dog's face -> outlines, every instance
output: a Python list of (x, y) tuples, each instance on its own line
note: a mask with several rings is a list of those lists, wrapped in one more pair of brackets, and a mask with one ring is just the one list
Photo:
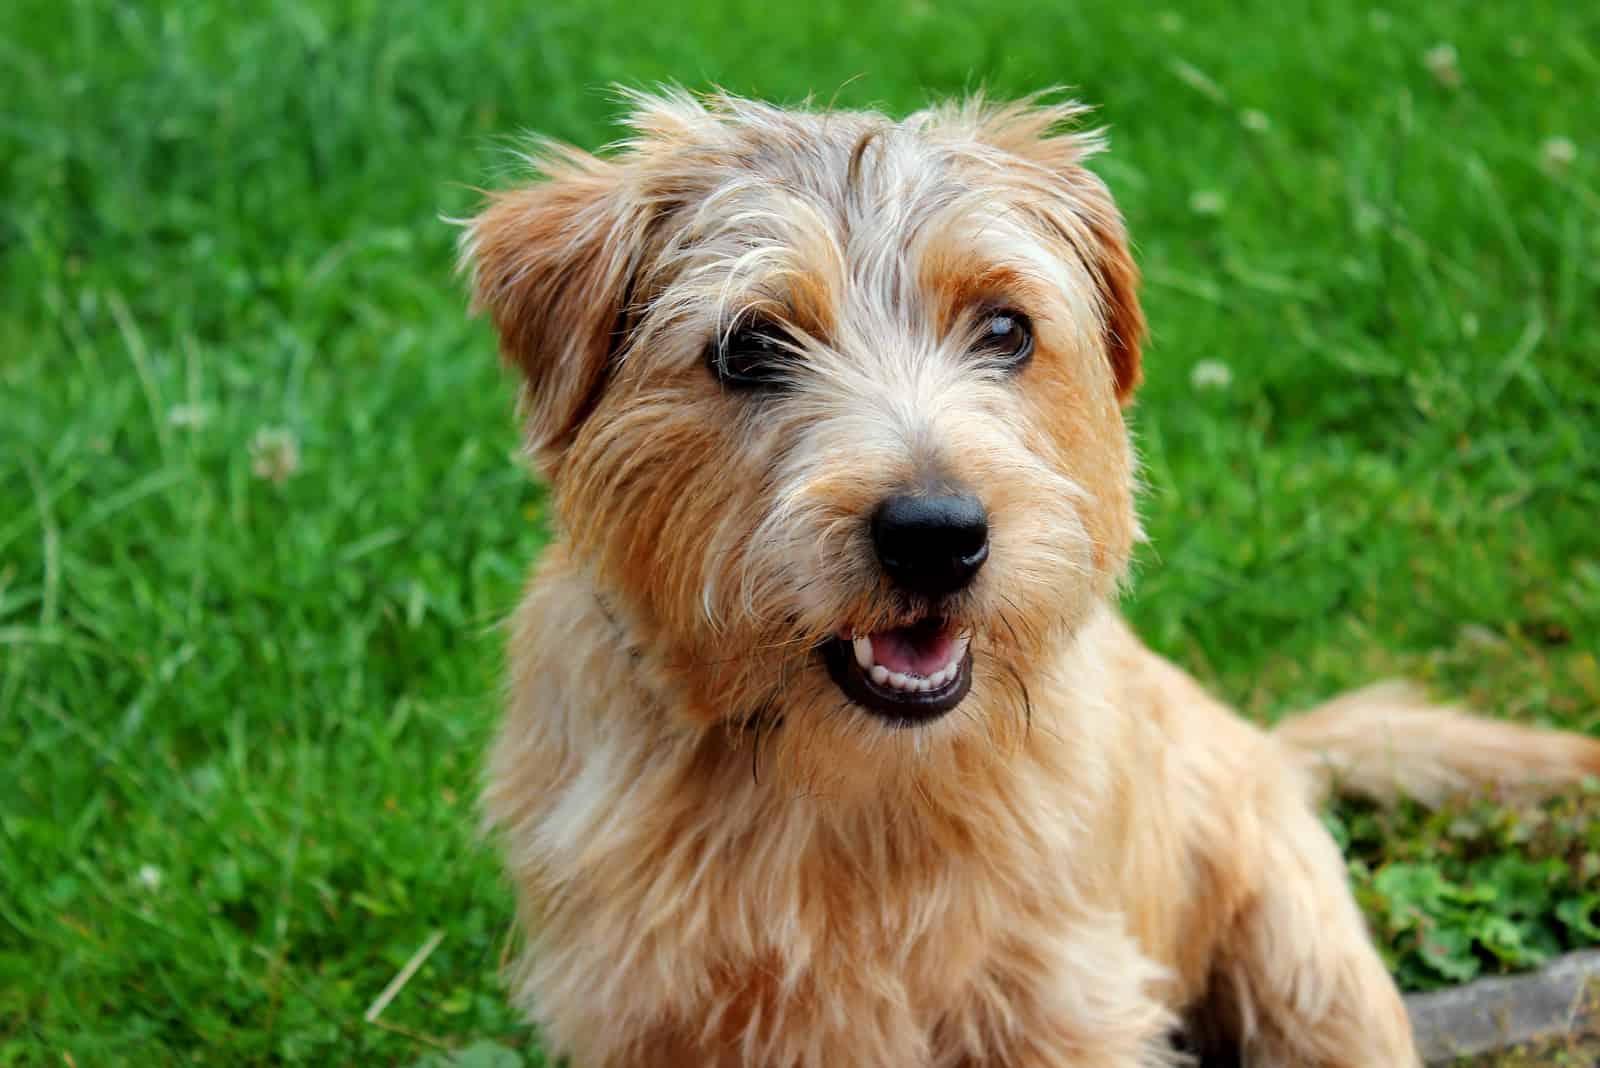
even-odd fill
[(561, 149), (544, 166), (546, 181), (496, 196), (465, 234), (478, 302), (492, 311), (506, 358), (525, 373), (530, 447), (550, 479), (569, 544), (620, 625), (610, 640), (631, 643), (677, 706), (702, 722), (778, 727), (776, 736), (834, 762), (930, 749), (926, 741), (976, 733), (992, 738), (1025, 720), (1028, 679), (1120, 579), (1133, 541), (1132, 466), (1120, 409), (1138, 380), (1142, 325), (1121, 222), (1102, 183), (1081, 166), (1093, 139), (1061, 132), (1072, 107), (958, 105), (893, 122), (877, 114), (789, 112), (741, 100), (640, 99), (631, 142), (610, 160)]

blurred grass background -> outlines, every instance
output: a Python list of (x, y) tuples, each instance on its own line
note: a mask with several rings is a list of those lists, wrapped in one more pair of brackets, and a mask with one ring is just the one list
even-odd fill
[[(608, 84), (659, 82), (903, 111), (983, 83), (1000, 96), (1066, 83), (1111, 126), (1113, 151), (1096, 164), (1122, 202), (1137, 242), (1154, 332), (1136, 424), (1149, 490), (1142, 507), (1151, 539), (1128, 610), (1150, 641), (1259, 718), (1381, 675), (1405, 673), (1506, 715), (1600, 732), (1600, 134), (1600, 7), (1575, 3), (1326, 5), (1299, 0), (1208, 8), (988, 3), (606, 5), (289, 0), (250, 12), (230, 4), (14, 0), (0, 18), (0, 788), (0, 1065), (409, 1063), (441, 1047), (527, 1041), (495, 982), (511, 911), (491, 853), (474, 837), (477, 763), (497, 713), (499, 622), (543, 540), (540, 492), (515, 465), (511, 393), (485, 324), (467, 322), (447, 224), (513, 173), (509, 150), (526, 129), (593, 146), (615, 137)], [(434, 931), (443, 939), (375, 1025), (362, 1013)]]

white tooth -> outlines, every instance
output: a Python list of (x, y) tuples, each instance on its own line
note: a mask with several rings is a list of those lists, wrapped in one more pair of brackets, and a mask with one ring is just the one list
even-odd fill
[(887, 668), (881, 665), (873, 665), (869, 670), (870, 677), (875, 684), (882, 685), (888, 683), (891, 677), (890, 673)]
[(942, 687), (949, 679), (951, 675), (951, 671), (948, 666), (933, 675), (929, 680), (934, 688)]
[(870, 670), (874, 664), (872, 644), (871, 638), (867, 636), (861, 636), (853, 639), (852, 643), (856, 660), (859, 666), (865, 670)]
[(918, 692), (927, 692), (934, 688), (933, 679), (925, 678), (918, 682), (917, 687)]
[(910, 681), (906, 675), (898, 672), (894, 672), (889, 674), (889, 684), (896, 689), (905, 690), (909, 688)]

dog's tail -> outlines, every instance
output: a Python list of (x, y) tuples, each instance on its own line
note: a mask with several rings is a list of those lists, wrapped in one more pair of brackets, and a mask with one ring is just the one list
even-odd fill
[(1488, 790), (1519, 797), (1543, 797), (1600, 775), (1600, 741), (1576, 734), (1534, 728), (1472, 715), (1462, 709), (1434, 704), (1417, 687), (1392, 681), (1349, 693), (1308, 711), (1285, 719), (1272, 731), (1277, 739), (1300, 757), (1322, 799), (1334, 794), (1364, 798), (1387, 804), (1408, 797), (1431, 807), (1465, 793)]

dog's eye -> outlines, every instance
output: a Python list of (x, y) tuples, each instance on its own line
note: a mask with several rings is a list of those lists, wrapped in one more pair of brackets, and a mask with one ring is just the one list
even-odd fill
[(726, 336), (717, 338), (706, 350), (707, 363), (721, 383), (731, 389), (750, 390), (770, 390), (784, 386), (794, 361), (793, 344), (782, 328), (772, 323), (759, 321), (742, 325)]
[(974, 351), (982, 357), (1008, 370), (1013, 370), (1024, 366), (1031, 357), (1034, 345), (1032, 323), (1024, 313), (1011, 308), (1000, 308), (987, 311), (979, 318)]

